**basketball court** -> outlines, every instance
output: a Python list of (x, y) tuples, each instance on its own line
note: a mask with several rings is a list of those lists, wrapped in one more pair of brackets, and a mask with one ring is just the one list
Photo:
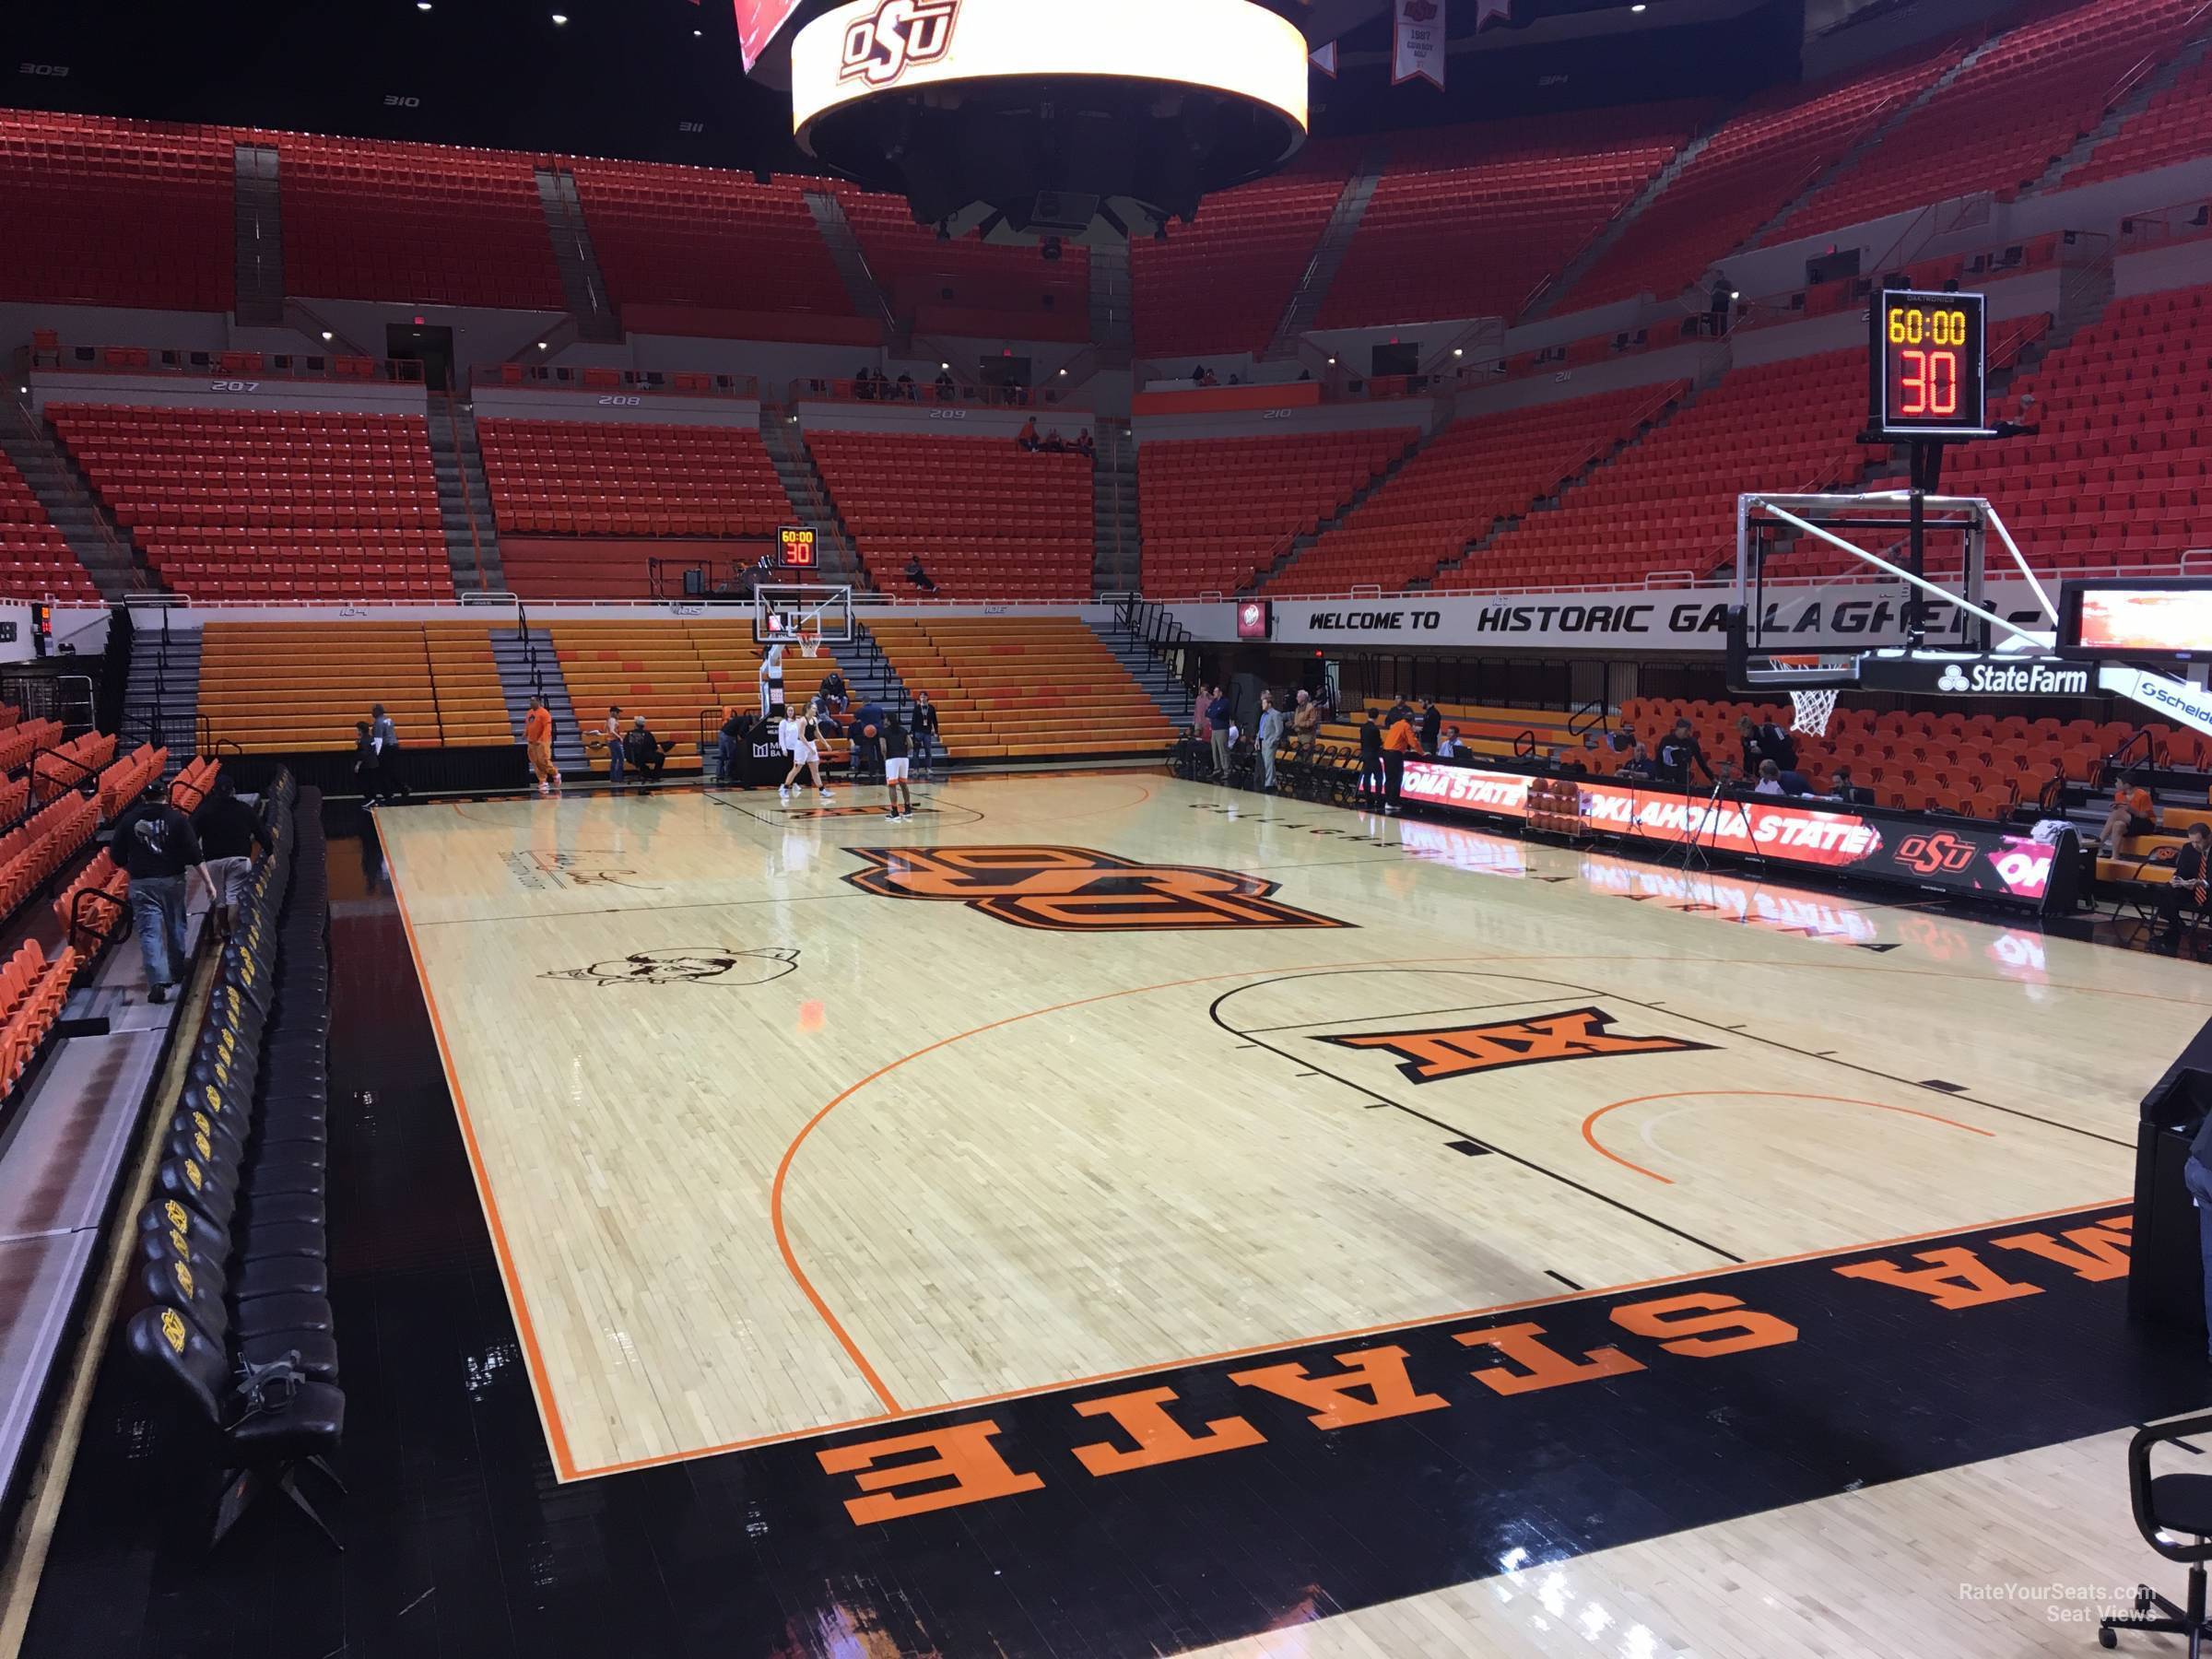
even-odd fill
[(1955, 915), (1129, 774), (997, 777), (918, 791), (915, 822), (886, 825), (876, 789), (785, 809), (770, 791), (479, 803), (379, 814), (380, 829), (559, 1477), (567, 1480), (1444, 1319), (2125, 1203), (2139, 1096), (2212, 1012), (2212, 981), (2195, 968)]

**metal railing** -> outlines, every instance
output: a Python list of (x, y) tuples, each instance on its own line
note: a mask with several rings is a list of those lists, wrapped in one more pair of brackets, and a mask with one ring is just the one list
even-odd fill
[(582, 368), (543, 364), (501, 363), (472, 365), (467, 377), (472, 389), (506, 387), (572, 393), (580, 395), (655, 397), (672, 396), (747, 399), (758, 397), (759, 382), (751, 374)]
[(32, 351), (30, 368), (64, 372), (160, 375), (222, 380), (278, 380), (365, 382), (419, 384), (423, 379), (423, 365), (416, 359), (386, 359), (354, 354), (281, 353), (129, 347), (55, 346)]

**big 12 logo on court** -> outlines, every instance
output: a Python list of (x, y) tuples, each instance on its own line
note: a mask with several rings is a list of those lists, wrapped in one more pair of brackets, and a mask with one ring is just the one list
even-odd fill
[(960, 0), (883, 0), (874, 12), (849, 24), (843, 33), (839, 80), (864, 78), (873, 88), (893, 85), (910, 66), (941, 60), (948, 52)]

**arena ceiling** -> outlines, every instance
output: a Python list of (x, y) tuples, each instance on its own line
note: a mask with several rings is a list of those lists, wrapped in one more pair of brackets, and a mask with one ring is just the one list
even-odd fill
[[(0, 10), (0, 102), (18, 106), (783, 171), (810, 171), (790, 140), (787, 96), (745, 77), (729, 0), (241, 0), (213, 8), (143, 0), (14, 0)], [(1343, 58), (1338, 79), (1315, 79), (1316, 132), (1351, 132), (1460, 121), (1494, 113), (1742, 89), (1794, 74), (1806, 0), (1651, 0), (1641, 13), (1627, 0), (1513, 0), (1513, 22), (1476, 32), (1478, 0), (1450, 0), (1452, 89), (1388, 86), (1389, 0), (1269, 0), (1319, 41), (1336, 35)]]

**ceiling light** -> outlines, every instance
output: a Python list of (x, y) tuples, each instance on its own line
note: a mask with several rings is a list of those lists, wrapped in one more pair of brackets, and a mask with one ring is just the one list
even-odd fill
[(556, 12), (550, 15), (552, 22), (557, 26), (565, 26), (570, 20), (568, 16), (563, 13)]
[(1647, 10), (1647, 6), (1639, 0), (1639, 3), (1631, 5), (1630, 11), (1635, 14), (1641, 14)]
[(1068, 372), (1065, 368), (1062, 368), (1057, 371), (1061, 377), (1065, 377)]
[(427, 13), (433, 9), (432, 0), (416, 0), (416, 7), (418, 11)]
[(1453, 351), (1453, 356), (1456, 359), (1464, 356), (1463, 348), (1454, 347)]
[(331, 342), (335, 337), (332, 331), (325, 330), (321, 332), (321, 338), (325, 342)]
[(948, 362), (941, 361), (940, 366), (941, 371), (948, 371), (949, 368)]
[(691, 31), (693, 38), (701, 38), (703, 31), (696, 29)]
[(537, 343), (537, 349), (543, 351), (548, 349), (548, 344), (543, 340)]
[(1333, 356), (1327, 359), (1328, 366), (1335, 366), (1337, 362), (1337, 359)]

